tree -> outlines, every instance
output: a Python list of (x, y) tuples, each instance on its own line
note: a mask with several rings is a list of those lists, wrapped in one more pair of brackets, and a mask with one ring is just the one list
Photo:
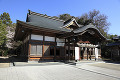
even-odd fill
[(7, 29), (8, 25), (10, 27), (12, 23), (12, 22), (8, 13), (4, 12), (4, 13), (0, 15), (0, 47), (2, 54), (3, 54), (6, 48), (5, 49), (6, 46), (7, 36), (6, 36), (8, 32)]
[(108, 17), (106, 15), (102, 14), (100, 14), (100, 11), (94, 10), (92, 11), (91, 11), (88, 13), (86, 13), (79, 17), (78, 23), (84, 25), (89, 25), (87, 24), (91, 23), (97, 27), (103, 35), (107, 37), (107, 32), (109, 27), (107, 27), (111, 24), (108, 22), (107, 21)]
[[(5, 40), (7, 40), (6, 33), (7, 35), (7, 27), (10, 26), (11, 26), (12, 22), (8, 13), (4, 12), (5, 13), (1, 14), (0, 19), (0, 29), (1, 29), (0, 33), (1, 37), (3, 36), (5, 38), (1, 38), (2, 40), (0, 41)], [(0, 45), (2, 44), (1, 42)]]
[(11, 26), (12, 23), (9, 13), (4, 12), (2, 15), (1, 13), (0, 20), (2, 20), (2, 23), (8, 26)]
[(75, 18), (78, 23), (78, 24), (85, 25), (89, 25), (87, 24), (91, 23), (97, 27), (103, 35), (107, 37), (108, 28), (110, 27), (107, 27), (111, 24), (108, 22), (107, 23), (107, 19), (108, 17), (106, 15), (102, 14), (100, 14), (100, 11), (96, 10), (92, 10), (94, 11), (89, 11), (88, 13), (84, 13), (82, 16), (78, 17), (71, 16), (70, 14), (63, 14), (59, 15), (59, 17), (58, 18), (66, 21), (67, 20), (73, 18)]
[(66, 21), (67, 20), (72, 18), (73, 17), (69, 14), (61, 14), (60, 16), (59, 14), (59, 19)]
[(8, 40), (7, 41), (6, 45), (7, 45), (8, 48), (13, 48), (14, 43), (13, 45), (14, 41), (13, 37), (14, 39), (14, 37), (16, 24), (14, 22), (13, 25), (12, 23), (10, 27), (8, 26), (7, 28), (8, 34), (6, 35)]
[(2, 20), (0, 20), (0, 45), (2, 46), (3, 45), (5, 40), (6, 40), (6, 36), (7, 32), (6, 29), (6, 25), (2, 23)]

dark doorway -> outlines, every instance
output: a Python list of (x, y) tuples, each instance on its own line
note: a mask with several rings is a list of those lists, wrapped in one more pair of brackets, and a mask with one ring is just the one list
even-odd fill
[(60, 54), (60, 48), (58, 46), (56, 49), (56, 55), (59, 56)]
[(54, 46), (50, 46), (50, 56), (54, 56)]

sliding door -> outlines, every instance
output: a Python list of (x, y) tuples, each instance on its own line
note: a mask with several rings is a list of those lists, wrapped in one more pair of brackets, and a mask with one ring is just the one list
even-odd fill
[(32, 56), (42, 56), (42, 45), (31, 45), (31, 49), (30, 54)]

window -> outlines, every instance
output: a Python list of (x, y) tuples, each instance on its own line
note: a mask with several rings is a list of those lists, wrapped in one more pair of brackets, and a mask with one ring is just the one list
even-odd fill
[(31, 48), (30, 55), (33, 55), (42, 56), (42, 45), (31, 45)]

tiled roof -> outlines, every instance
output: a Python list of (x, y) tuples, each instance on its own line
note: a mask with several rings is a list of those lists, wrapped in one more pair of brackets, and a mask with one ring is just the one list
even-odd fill
[(116, 36), (118, 37), (114, 37), (111, 39), (116, 40), (114, 39), (120, 40), (120, 36)]
[(34, 15), (39, 16), (50, 19), (62, 22), (66, 22), (63, 20), (62, 20), (49, 16), (42, 14), (34, 12), (30, 10), (27, 11), (29, 11), (28, 16), (30, 15)]
[(110, 43), (105, 46), (116, 46), (120, 45), (120, 42), (112, 42), (114, 43)]
[[(74, 18), (71, 19), (65, 22), (65, 21), (58, 19), (45, 15), (34, 12), (33, 12), (29, 10), (29, 13), (27, 14), (27, 18), (26, 22), (20, 21), (17, 22), (26, 24), (31, 25), (34, 27), (39, 28), (47, 28), (49, 31), (49, 29), (56, 30), (61, 32), (65, 31), (63, 32), (74, 32), (75, 34), (78, 33), (82, 32), (88, 29), (92, 29), (91, 28), (96, 30), (100, 35), (101, 36), (106, 39), (95, 26), (90, 24), (85, 26), (81, 25), (78, 24)], [(74, 25), (76, 28), (72, 30), (73, 29), (68, 29), (64, 27), (68, 26), (67, 27), (71, 26), (74, 21)]]
[(75, 33), (79, 33), (84, 31), (88, 29), (95, 29), (102, 37), (106, 39), (97, 28), (98, 27), (96, 27), (90, 23), (89, 25), (83, 26), (78, 28), (78, 29), (72, 31)]
[[(58, 31), (71, 32), (71, 30), (63, 28), (57, 26), (61, 26), (61, 24), (57, 24), (52, 22), (50, 23), (51, 22), (41, 21), (41, 22), (23, 22), (23, 21), (19, 21), (23, 23), (37, 27), (37, 28), (46, 28), (46, 29), (58, 30)], [(53, 24), (52, 24), (53, 23)]]

